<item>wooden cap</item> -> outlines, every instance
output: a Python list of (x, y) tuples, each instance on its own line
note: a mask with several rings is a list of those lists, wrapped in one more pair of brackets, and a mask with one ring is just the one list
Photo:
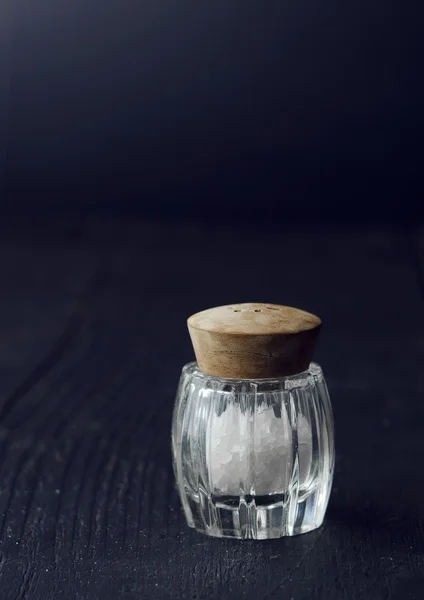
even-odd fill
[(193, 315), (188, 319), (188, 326), (198, 365), (203, 372), (219, 377), (243, 379), (252, 379), (273, 378), (292, 375), (305, 371), (309, 367), (322, 320), (313, 314), (294, 308), (272, 304), (246, 303), (218, 307), (203, 311)]

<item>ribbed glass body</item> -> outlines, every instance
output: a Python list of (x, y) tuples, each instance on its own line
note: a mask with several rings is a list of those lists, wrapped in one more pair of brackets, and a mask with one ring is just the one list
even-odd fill
[(204, 374), (194, 362), (183, 368), (177, 395), (173, 419), (172, 438), (174, 469), (180, 496), (188, 524), (201, 532), (218, 537), (269, 539), (309, 532), (322, 524), (331, 488), (334, 463), (333, 422), (327, 387), (320, 367), (313, 362), (307, 371), (297, 375), (278, 379), (248, 380), (224, 379)]

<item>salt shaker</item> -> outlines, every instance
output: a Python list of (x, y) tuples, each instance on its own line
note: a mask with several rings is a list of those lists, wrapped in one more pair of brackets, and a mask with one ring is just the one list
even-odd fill
[(188, 326), (197, 361), (186, 365), (182, 372), (175, 405), (172, 430), (173, 463), (178, 488), (188, 525), (210, 536), (246, 539), (268, 539), (305, 533), (318, 528), (323, 522), (331, 488), (334, 464), (333, 422), (331, 406), (323, 373), (319, 365), (311, 361), (321, 322), (315, 315), (294, 308), (271, 304), (248, 303), (217, 307), (197, 313), (188, 319)]

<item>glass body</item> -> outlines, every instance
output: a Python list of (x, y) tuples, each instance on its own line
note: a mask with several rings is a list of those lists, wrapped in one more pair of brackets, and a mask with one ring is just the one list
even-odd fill
[(325, 381), (320, 366), (311, 362), (309, 370), (294, 376), (275, 379), (249, 380), (227, 379), (204, 374), (194, 362), (183, 367), (173, 416), (172, 439), (174, 469), (180, 496), (188, 525), (211, 536), (247, 539), (269, 539), (309, 532), (320, 526), (324, 518), (332, 483), (334, 459), (333, 423), (331, 406)]

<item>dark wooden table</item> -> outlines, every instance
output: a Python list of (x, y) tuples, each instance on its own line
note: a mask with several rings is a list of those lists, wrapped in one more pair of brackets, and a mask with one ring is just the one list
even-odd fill
[[(419, 231), (404, 229), (319, 230), (301, 231), (295, 228), (233, 227), (98, 219), (25, 225), (2, 223), (0, 243), (0, 596), (2, 600), (108, 600), (232, 598), (305, 600), (316, 599), (422, 600), (424, 594), (424, 310)], [(212, 305), (244, 301), (267, 301), (298, 306), (319, 314), (325, 323), (316, 357), (327, 375), (335, 413), (337, 453), (335, 480), (325, 525), (316, 532), (295, 538), (264, 542), (208, 539), (186, 527), (175, 490), (170, 457), (170, 422), (175, 390), (181, 367), (193, 357), (184, 321), (189, 314)]]

